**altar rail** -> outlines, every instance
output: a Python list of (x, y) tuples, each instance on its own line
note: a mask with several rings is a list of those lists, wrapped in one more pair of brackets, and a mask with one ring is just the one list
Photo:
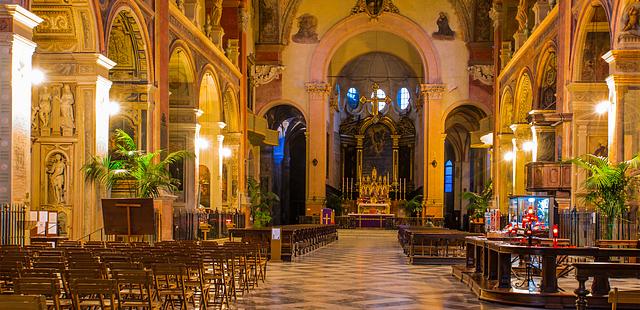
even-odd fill
[(26, 206), (22, 204), (17, 204), (0, 204), (0, 245), (24, 245), (25, 241)]
[[(330, 243), (338, 239), (336, 226), (332, 225), (302, 225), (294, 225), (280, 226), (281, 230), (281, 239), (282, 243), (281, 258), (285, 261), (290, 261), (295, 257), (300, 256)], [(271, 240), (271, 235), (272, 227), (266, 228), (249, 228), (239, 229), (237, 228), (229, 229), (229, 238), (242, 238), (242, 241), (264, 244), (269, 244)]]
[(398, 239), (411, 264), (430, 264), (434, 265), (449, 264), (465, 263), (465, 238), (469, 236), (476, 236), (481, 235), (466, 232), (441, 228), (430, 228), (405, 226), (403, 225), (398, 228)]

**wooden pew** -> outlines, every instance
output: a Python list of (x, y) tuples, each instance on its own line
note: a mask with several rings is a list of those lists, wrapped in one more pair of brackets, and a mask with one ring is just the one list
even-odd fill
[[(591, 277), (595, 278), (597, 277), (606, 281), (608, 287), (608, 278), (636, 278), (640, 277), (640, 264), (618, 263), (595, 262), (591, 263), (574, 263), (573, 265), (576, 270), (576, 278), (578, 281), (579, 285), (575, 292), (577, 297), (576, 302), (576, 310), (587, 310), (587, 296), (590, 292), (586, 287), (586, 281)], [(638, 301), (640, 293), (636, 292), (635, 299), (631, 297), (628, 299)], [(621, 295), (614, 290), (614, 302)], [(609, 297), (609, 303), (612, 299), (611, 295)], [(620, 302), (616, 301), (616, 306)], [(625, 297), (625, 302), (627, 301)]]

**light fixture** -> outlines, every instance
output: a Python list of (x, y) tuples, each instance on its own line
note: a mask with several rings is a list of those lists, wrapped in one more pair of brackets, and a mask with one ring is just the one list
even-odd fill
[(531, 152), (535, 147), (535, 143), (531, 141), (527, 141), (522, 144), (522, 149), (526, 152)]
[(194, 111), (197, 118), (201, 117), (204, 113), (204, 111), (200, 109), (195, 109)]
[(106, 108), (109, 115), (112, 116), (116, 115), (120, 112), (121, 108), (119, 103), (115, 101), (110, 101), (107, 106)]
[(486, 145), (493, 145), (493, 133), (488, 133), (488, 134), (481, 136), (480, 139), (481, 142)]
[(600, 102), (595, 106), (595, 112), (600, 115), (602, 115), (606, 113), (608, 113), (610, 106), (610, 102), (606, 100), (604, 100)]
[(195, 139), (196, 148), (200, 150), (205, 150), (209, 148), (210, 147), (210, 143), (208, 139), (201, 137), (199, 137)]
[(220, 150), (220, 152), (222, 157), (224, 158), (228, 158), (232, 156), (232, 152), (230, 148), (224, 147)]
[(504, 153), (504, 157), (503, 157), (505, 161), (512, 161), (514, 158), (514, 153), (511, 151)]
[(39, 69), (32, 69), (30, 76), (32, 85), (39, 85), (43, 83), (45, 79), (45, 75), (43, 71)]
[(224, 122), (220, 121), (221, 122), (217, 122), (218, 126), (220, 129), (221, 130), (222, 130), (228, 125)]

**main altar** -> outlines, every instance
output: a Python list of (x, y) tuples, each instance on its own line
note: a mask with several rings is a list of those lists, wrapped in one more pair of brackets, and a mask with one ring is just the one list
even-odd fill
[(364, 176), (359, 183), (359, 197), (357, 201), (357, 209), (359, 214), (390, 214), (390, 199), (391, 185), (388, 176), (384, 176), (378, 175), (376, 167), (373, 167), (370, 176)]
[(355, 221), (355, 225), (360, 228), (385, 228), (386, 219), (395, 217), (391, 212), (391, 204), (390, 193), (392, 189), (392, 185), (387, 175), (378, 175), (377, 169), (374, 166), (370, 175), (362, 177), (358, 183), (358, 190), (359, 196), (357, 200), (357, 213), (352, 213), (348, 215)]

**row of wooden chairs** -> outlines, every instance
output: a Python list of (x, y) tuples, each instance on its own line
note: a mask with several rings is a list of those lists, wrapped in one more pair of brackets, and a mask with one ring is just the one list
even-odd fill
[(57, 249), (0, 248), (0, 289), (2, 293), (13, 293), (23, 295), (43, 295), (47, 297), (47, 304), (56, 309), (72, 308), (77, 309), (91, 308), (112, 309), (119, 307), (187, 309), (187, 302), (200, 308), (229, 306), (231, 300), (237, 300), (238, 294), (244, 294), (266, 280), (267, 250), (265, 245), (231, 242), (221, 245), (210, 242), (166, 242), (150, 246), (119, 246), (115, 247), (78, 245)]

